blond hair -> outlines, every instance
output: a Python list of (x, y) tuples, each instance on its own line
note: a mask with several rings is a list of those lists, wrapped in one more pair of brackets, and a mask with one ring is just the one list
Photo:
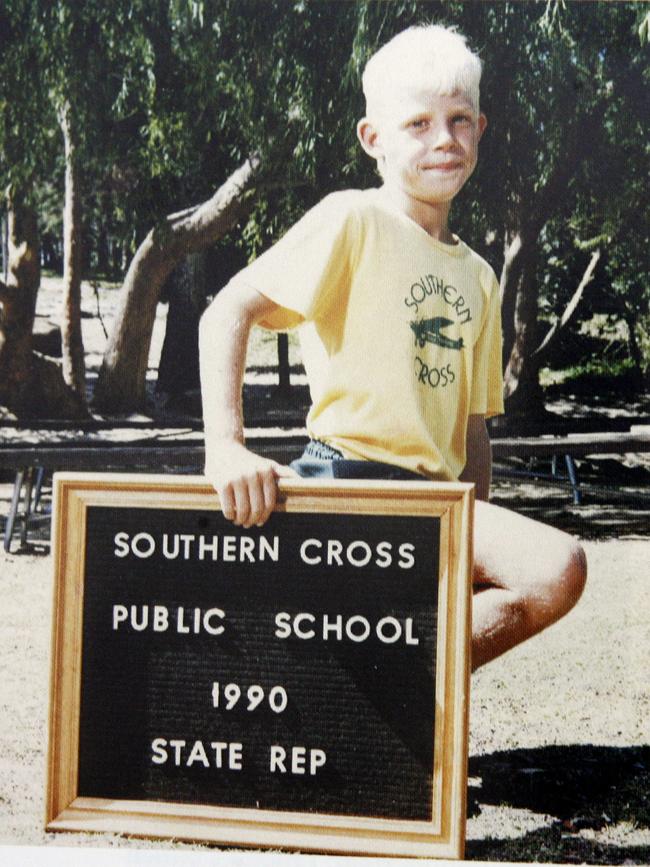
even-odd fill
[(467, 45), (465, 37), (453, 29), (438, 25), (419, 25), (410, 27), (398, 34), (382, 47), (369, 59), (362, 76), (363, 91), (366, 99), (366, 113), (369, 118), (376, 116), (393, 88), (406, 85), (424, 84), (440, 94), (449, 95), (459, 92), (467, 97), (475, 110), (479, 112), (479, 88), (482, 69), (481, 60)]

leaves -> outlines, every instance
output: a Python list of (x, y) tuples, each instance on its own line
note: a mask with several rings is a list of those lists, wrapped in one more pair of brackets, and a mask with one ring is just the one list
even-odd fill
[(82, 133), (88, 232), (92, 239), (105, 226), (118, 243), (133, 247), (162, 216), (205, 200), (249, 153), (257, 150), (274, 185), (229, 242), (251, 257), (272, 242), (308, 207), (334, 188), (377, 185), (374, 165), (360, 152), (353, 129), (364, 108), (359, 80), (367, 58), (391, 36), (410, 25), (432, 20), (458, 26), (484, 59), (482, 101), (489, 120), (477, 171), (453, 208), (454, 228), (500, 270), (504, 239), (533, 223), (541, 251), (536, 279), (542, 310), (560, 315), (585, 266), (574, 239), (608, 235), (613, 239), (598, 270), (596, 300), (605, 294), (624, 311), (632, 298), (638, 310), (647, 300), (647, 224), (638, 216), (644, 207), (648, 149), (644, 119), (647, 115), (649, 15), (646, 4), (593, 2), (466, 3), (450, 0), (173, 0), (6, 0), (0, 11), (0, 32), (4, 34), (0, 63), (0, 183), (20, 186), (35, 182), (45, 224), (55, 229), (56, 196), (62, 194), (62, 146), (55, 106), (69, 100)]

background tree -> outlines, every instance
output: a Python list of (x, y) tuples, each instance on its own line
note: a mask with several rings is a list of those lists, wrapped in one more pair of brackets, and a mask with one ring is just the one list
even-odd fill
[[(206, 192), (206, 179), (214, 176), (216, 166), (223, 173), (217, 194), (203, 204), (171, 215), (157, 213), (154, 227), (143, 241), (129, 267), (118, 312), (95, 390), (95, 405), (105, 410), (126, 411), (141, 407), (145, 398), (145, 377), (155, 310), (164, 282), (183, 257), (218, 241), (243, 215), (252, 213), (261, 188), (266, 197), (242, 231), (243, 242), (256, 251), (299, 210), (304, 210), (306, 194), (319, 163), (313, 158), (320, 117), (331, 115), (334, 100), (333, 81), (349, 58), (345, 40), (340, 40), (342, 26), (347, 25), (349, 46), (354, 30), (354, 18), (345, 19), (332, 3), (294, 4), (248, 0), (244, 2), (192, 4), (190, 11), (181, 4), (163, 7), (152, 32), (145, 30), (151, 48), (149, 69), (156, 96), (149, 105), (149, 125), (156, 129), (155, 146), (163, 160), (150, 156), (150, 165), (158, 171), (157, 182), (162, 190), (173, 185), (169, 169), (175, 170), (179, 139), (184, 142), (184, 154), (192, 153), (192, 172), (185, 182), (197, 197)], [(330, 109), (321, 115), (315, 111), (316, 95), (325, 87)], [(313, 65), (316, 55), (327, 59), (326, 69)], [(205, 164), (206, 151), (213, 162), (209, 169)]]
[[(484, 250), (500, 274), (504, 331), (505, 395), (508, 412), (542, 413), (539, 369), (549, 352), (539, 352), (546, 328), (540, 328), (539, 315), (547, 299), (549, 263), (544, 251), (558, 239), (579, 263), (572, 271), (578, 272), (555, 291), (556, 318), (559, 322), (579, 287), (591, 260), (581, 255), (584, 240), (607, 232), (603, 213), (619, 207), (631, 212), (616, 165), (626, 173), (644, 162), (644, 136), (638, 136), (640, 96), (643, 50), (637, 37), (638, 11), (634, 4), (577, 4), (551, 0), (543, 4), (490, 5), (481, 16), (474, 7), (459, 11), (476, 44), (484, 45), (486, 104), (492, 132), (485, 139), (476, 180), (468, 192), (478, 206), (472, 227), (480, 240), (476, 217), (484, 223)], [(625, 140), (636, 142), (623, 168), (620, 158), (621, 124), (626, 125)], [(596, 216), (588, 226), (578, 218), (596, 203)], [(634, 219), (644, 219), (640, 211)]]
[(8, 256), (7, 283), (0, 286), (0, 404), (21, 415), (78, 415), (84, 413), (83, 401), (66, 387), (57, 364), (32, 351), (32, 336), (36, 298), (40, 280), (40, 261), (35, 190), (42, 171), (52, 167), (55, 153), (49, 135), (47, 87), (45, 82), (43, 56), (47, 49), (41, 28), (39, 4), (28, 0), (17, 0), (5, 6), (0, 14), (0, 31), (4, 36), (0, 59), (0, 115), (2, 119), (0, 130), (0, 180), (7, 191)]
[(506, 390), (510, 410), (542, 408), (538, 369), (558, 355), (574, 323), (601, 310), (627, 324), (628, 352), (639, 375), (647, 365), (648, 291), (646, 263), (647, 223), (635, 208), (643, 203), (647, 140), (642, 123), (648, 72), (638, 30), (646, 11), (641, 3), (468, 3), (421, 0), (339, 2), (305, 0), (117, 0), (113, 3), (31, 0), (7, 0), (0, 14), (7, 45), (0, 55), (0, 95), (2, 111), (0, 181), (37, 206), (46, 259), (56, 265), (62, 256), (65, 157), (59, 119), (67, 117), (84, 202), (72, 236), (82, 239), (82, 268), (125, 274), (120, 306), (96, 389), (97, 405), (107, 412), (142, 408), (153, 316), (167, 275), (192, 252), (218, 245), (220, 267), (207, 275), (206, 291), (213, 295), (243, 263), (270, 244), (311, 205), (336, 188), (378, 184), (378, 175), (355, 143), (354, 126), (363, 109), (359, 74), (375, 49), (407, 25), (432, 20), (459, 26), (486, 61), (482, 97), (490, 123), (482, 144), (479, 166), (451, 214), (460, 234), (490, 261), (502, 281)]

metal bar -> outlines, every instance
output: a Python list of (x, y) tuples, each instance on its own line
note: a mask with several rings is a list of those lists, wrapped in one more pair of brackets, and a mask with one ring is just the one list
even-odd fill
[(5, 523), (4, 540), (4, 549), (7, 554), (10, 550), (14, 526), (18, 510), (25, 473), (24, 468), (17, 471), (15, 479), (10, 510)]
[(582, 501), (582, 497), (579, 485), (576, 465), (573, 458), (570, 454), (565, 454), (565, 461), (568, 474), (571, 484), (573, 492), (573, 501), (575, 505), (580, 505)]

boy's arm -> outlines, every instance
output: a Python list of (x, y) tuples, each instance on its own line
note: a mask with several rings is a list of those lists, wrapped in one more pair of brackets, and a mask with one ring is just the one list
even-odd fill
[(466, 465), (460, 476), (460, 481), (473, 482), (475, 486), (476, 499), (488, 501), (489, 497), (492, 471), (492, 450), (484, 416), (480, 415), (469, 415), (466, 436)]
[(277, 309), (276, 304), (250, 287), (231, 283), (221, 291), (202, 316), (199, 332), (199, 341), (206, 456), (205, 475), (218, 492), (224, 516), (236, 524), (246, 527), (263, 524), (271, 514), (277, 498), (277, 481), (279, 477), (296, 475), (291, 469), (252, 453), (245, 447), (241, 396), (248, 339), (252, 326)]

